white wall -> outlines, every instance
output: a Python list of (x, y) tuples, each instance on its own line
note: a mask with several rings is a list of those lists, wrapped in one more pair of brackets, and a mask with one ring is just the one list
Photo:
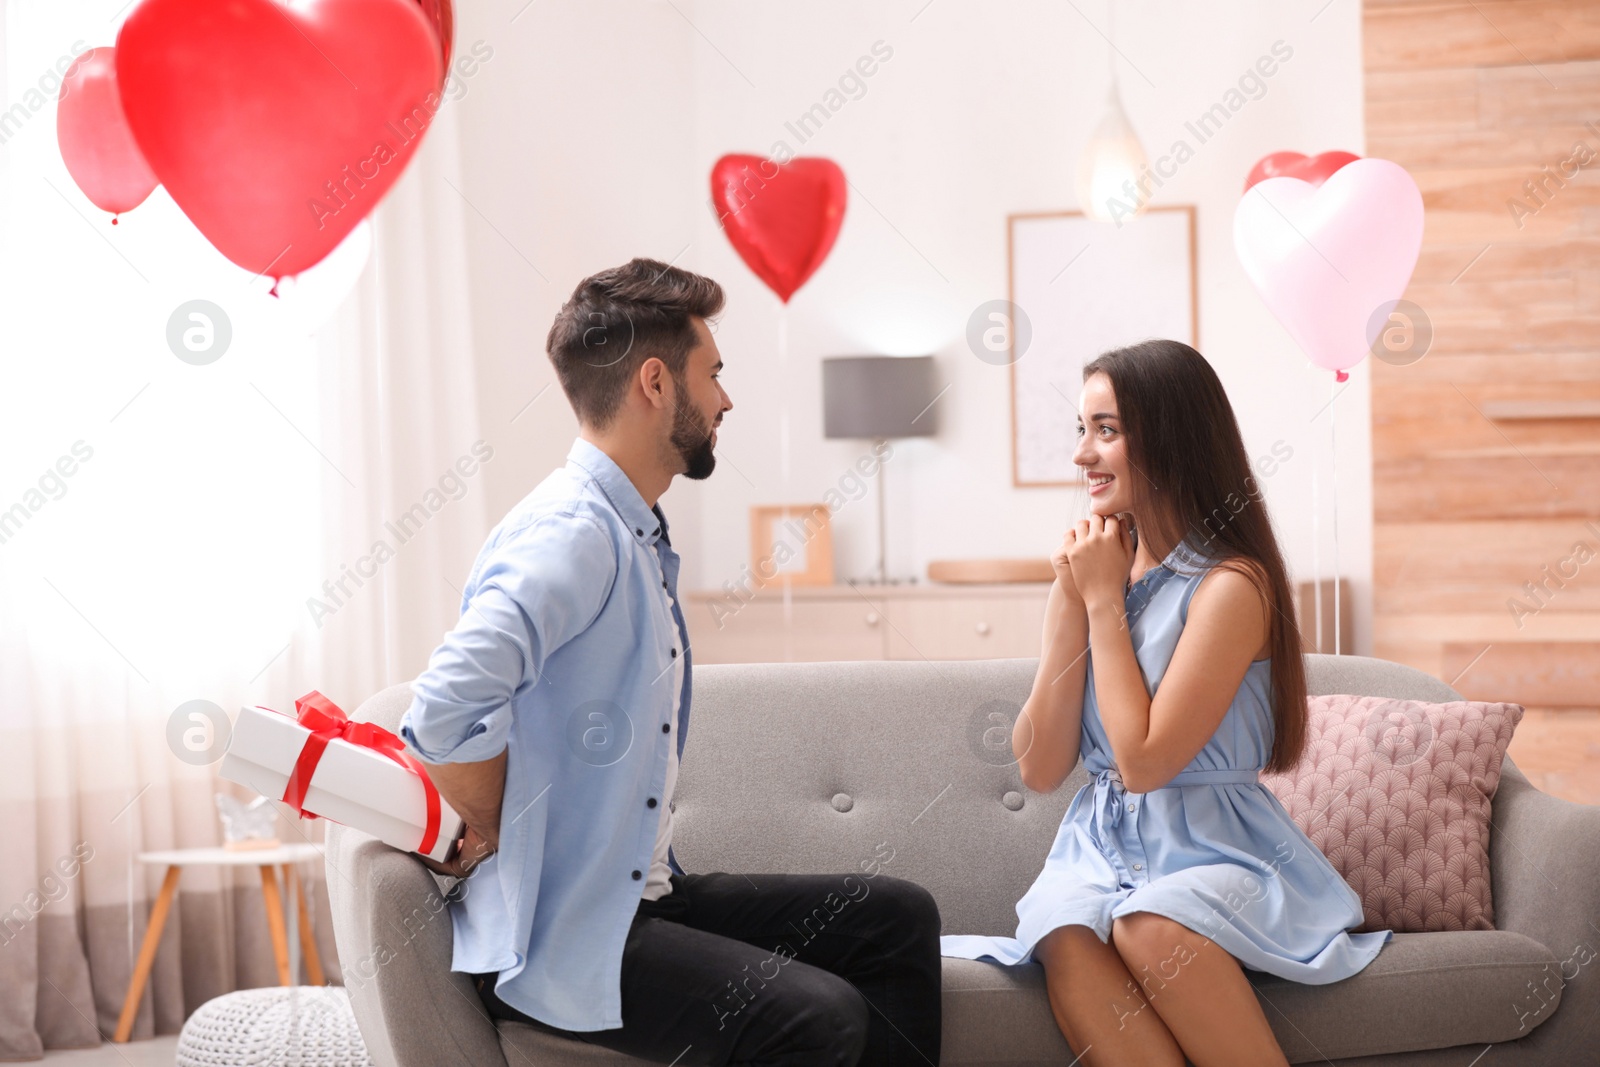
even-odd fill
[(641, 254), (669, 261), (691, 242), (695, 209), (691, 26), (666, 4), (642, 0), (489, 0), (458, 6), (457, 55), (467, 54), (480, 41), (494, 53), (469, 80), (459, 102), (461, 139), (475, 338), (484, 433), (498, 453), (488, 467), (490, 510), (495, 521), (563, 459), (578, 429), (543, 349), (554, 314), (583, 277)]
[[(748, 507), (820, 499), (868, 445), (822, 439), (819, 359), (834, 354), (935, 353), (945, 383), (938, 438), (899, 442), (888, 466), (891, 571), (922, 576), (931, 558), (1045, 555), (1087, 507), (1080, 491), (1011, 486), (1008, 371), (977, 360), (965, 346), (966, 320), (979, 303), (1006, 296), (1006, 215), (1075, 208), (1074, 160), (1102, 113), (1109, 74), (1104, 4), (1033, 0), (835, 0), (788, 6), (715, 0), (582, 3), (540, 0), (507, 26), (523, 0), (465, 13), (462, 39), (489, 38), (497, 54), (464, 104), (469, 198), (551, 280), (546, 285), (481, 218), (473, 225), (473, 279), (486, 419), (492, 429), (553, 378), (542, 355), (542, 336), (559, 301), (584, 273), (645, 253), (716, 276), (731, 297), (717, 334), (734, 406), (720, 435), (718, 473), (705, 484), (678, 482), (663, 501), (686, 559), (685, 588), (717, 588), (748, 562)], [(1128, 112), (1153, 159), (1183, 137), (1196, 151), (1153, 202), (1199, 206), (1200, 345), (1227, 385), (1253, 456), (1284, 440), (1295, 454), (1263, 487), (1298, 577), (1313, 571), (1312, 467), (1321, 461), (1321, 571), (1330, 574), (1332, 549), (1330, 418), (1331, 374), (1310, 367), (1250, 289), (1231, 248), (1231, 216), (1249, 165), (1270, 150), (1363, 149), (1359, 4), (1246, 2), (1201, 5), (1129, 0), (1116, 8), (1117, 71)], [(845, 224), (830, 259), (784, 311), (731, 250), (706, 204), (710, 166), (726, 151), (770, 153), (779, 138), (799, 154), (832, 157), (853, 183)], [(1337, 403), (1340, 571), (1357, 582), (1357, 650), (1369, 648), (1371, 526), (1368, 373), (1360, 367)], [(573, 428), (556, 386), (507, 430), (518, 460), (495, 468), (494, 503), (503, 510), (562, 458)], [(1217, 102), (1280, 39), (1294, 54), (1213, 138), (1200, 145), (1183, 125)], [(788, 127), (880, 40), (894, 53), (805, 145)], [(840, 577), (865, 574), (876, 553), (871, 495), (835, 515), (836, 565)], [(779, 318), (787, 314), (787, 361), (778, 359)]]

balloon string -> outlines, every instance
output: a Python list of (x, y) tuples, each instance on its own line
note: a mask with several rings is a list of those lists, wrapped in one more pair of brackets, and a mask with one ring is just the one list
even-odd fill
[(1315, 648), (1319, 654), (1324, 651), (1323, 638), (1322, 589), (1320, 577), (1320, 504), (1319, 481), (1320, 460), (1313, 450), (1312, 460), (1312, 485), (1313, 589)]
[[(792, 392), (788, 378), (788, 302), (781, 302), (777, 322), (778, 373), (777, 378), (780, 390), (779, 434), (780, 442), (780, 468), (784, 502), (789, 502), (790, 468), (790, 421), (789, 398)], [(793, 623), (792, 580), (786, 575), (782, 582), (785, 661), (793, 661), (792, 643)], [(783, 536), (787, 537), (790, 527), (786, 521)], [(813, 546), (802, 546), (806, 552), (814, 550)], [(785, 518), (792, 519), (786, 511)]]
[(784, 491), (787, 497), (790, 480), (790, 426), (788, 366), (788, 344), (787, 303), (780, 306), (778, 320), (778, 349), (779, 381), (784, 394), (780, 408), (780, 451), (781, 473)]
[(1332, 546), (1333, 598), (1334, 616), (1333, 620), (1335, 655), (1342, 654), (1341, 637), (1339, 562), (1337, 470), (1336, 423), (1336, 400), (1338, 393), (1338, 384), (1336, 380), (1331, 386), (1332, 394), (1329, 404), (1330, 410), (1330, 494), (1332, 498), (1331, 521)]

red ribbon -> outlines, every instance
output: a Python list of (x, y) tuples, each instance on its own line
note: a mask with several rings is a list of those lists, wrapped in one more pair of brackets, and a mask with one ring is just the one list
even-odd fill
[(423, 784), (426, 798), (426, 824), (422, 839), (415, 852), (429, 854), (437, 842), (441, 819), (441, 804), (438, 792), (421, 763), (404, 751), (404, 743), (398, 736), (373, 723), (352, 722), (340, 708), (318, 691), (313, 691), (296, 700), (297, 721), (311, 731), (290, 775), (282, 800), (304, 818), (318, 818), (316, 814), (304, 810), (303, 804), (314, 774), (328, 744), (335, 738), (377, 752), (418, 775)]

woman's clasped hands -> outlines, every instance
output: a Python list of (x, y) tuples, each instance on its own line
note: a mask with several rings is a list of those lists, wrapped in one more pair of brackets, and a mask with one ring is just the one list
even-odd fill
[(1134, 557), (1135, 549), (1127, 524), (1120, 517), (1093, 515), (1068, 528), (1060, 545), (1052, 555), (1051, 561), (1059, 583), (1066, 594), (1090, 607), (1107, 602), (1121, 608)]

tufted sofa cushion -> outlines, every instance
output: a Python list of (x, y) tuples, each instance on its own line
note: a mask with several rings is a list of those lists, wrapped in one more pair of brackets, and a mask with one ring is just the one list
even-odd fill
[(1524, 709), (1516, 704), (1461, 701), (1440, 703), (1342, 695), (1311, 697), (1308, 748), (1290, 773), (1262, 776), (1299, 826), (1361, 897), (1366, 920), (1356, 929), (1404, 932), (1494, 930), (1489, 859), (1490, 810), (1507, 748)]

